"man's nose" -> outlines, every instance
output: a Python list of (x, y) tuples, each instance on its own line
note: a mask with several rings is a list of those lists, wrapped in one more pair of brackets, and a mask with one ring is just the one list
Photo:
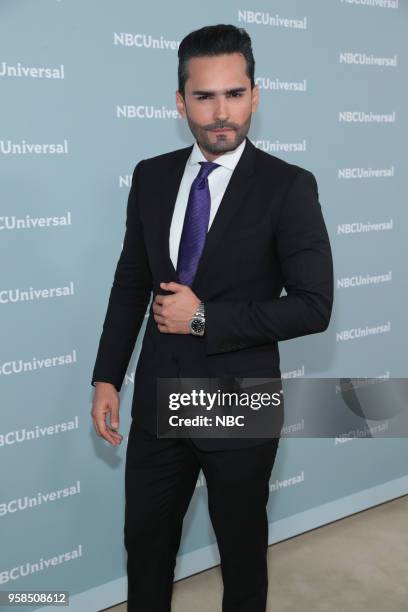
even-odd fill
[(225, 121), (227, 120), (229, 116), (228, 111), (228, 106), (227, 102), (223, 96), (219, 96), (216, 100), (214, 111), (214, 120), (217, 121)]

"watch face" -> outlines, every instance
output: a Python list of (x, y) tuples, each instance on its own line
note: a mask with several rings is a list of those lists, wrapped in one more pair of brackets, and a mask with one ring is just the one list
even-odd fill
[(204, 320), (202, 319), (196, 318), (191, 321), (191, 328), (193, 332), (193, 333), (198, 334), (203, 333), (205, 325)]

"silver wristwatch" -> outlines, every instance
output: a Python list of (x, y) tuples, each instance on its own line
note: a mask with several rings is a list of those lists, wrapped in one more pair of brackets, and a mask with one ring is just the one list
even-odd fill
[(204, 303), (200, 303), (197, 309), (192, 318), (189, 322), (190, 332), (194, 335), (199, 336), (203, 336), (205, 331), (205, 318)]

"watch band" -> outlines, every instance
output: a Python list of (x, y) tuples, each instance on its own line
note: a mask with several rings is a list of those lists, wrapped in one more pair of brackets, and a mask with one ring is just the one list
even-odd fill
[(194, 335), (199, 336), (203, 336), (205, 331), (205, 311), (204, 304), (202, 301), (198, 306), (195, 312), (189, 322), (190, 332)]
[(205, 318), (204, 304), (202, 301), (198, 306), (196, 311), (193, 316), (194, 317), (201, 317)]

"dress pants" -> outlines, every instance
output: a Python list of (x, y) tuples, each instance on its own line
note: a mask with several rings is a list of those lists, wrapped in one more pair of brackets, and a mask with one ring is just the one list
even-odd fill
[(126, 450), (124, 543), (127, 551), (128, 595), (128, 612), (170, 612), (176, 559), (181, 537), (183, 520), (196, 486), (199, 470), (203, 470), (207, 485), (209, 514), (216, 537), (220, 556), (223, 585), (222, 612), (265, 612), (268, 586), (267, 565), (268, 527), (266, 508), (269, 494), (269, 481), (280, 438), (265, 439), (264, 443), (251, 447), (212, 451), (202, 451), (188, 438), (159, 439), (132, 421)]

